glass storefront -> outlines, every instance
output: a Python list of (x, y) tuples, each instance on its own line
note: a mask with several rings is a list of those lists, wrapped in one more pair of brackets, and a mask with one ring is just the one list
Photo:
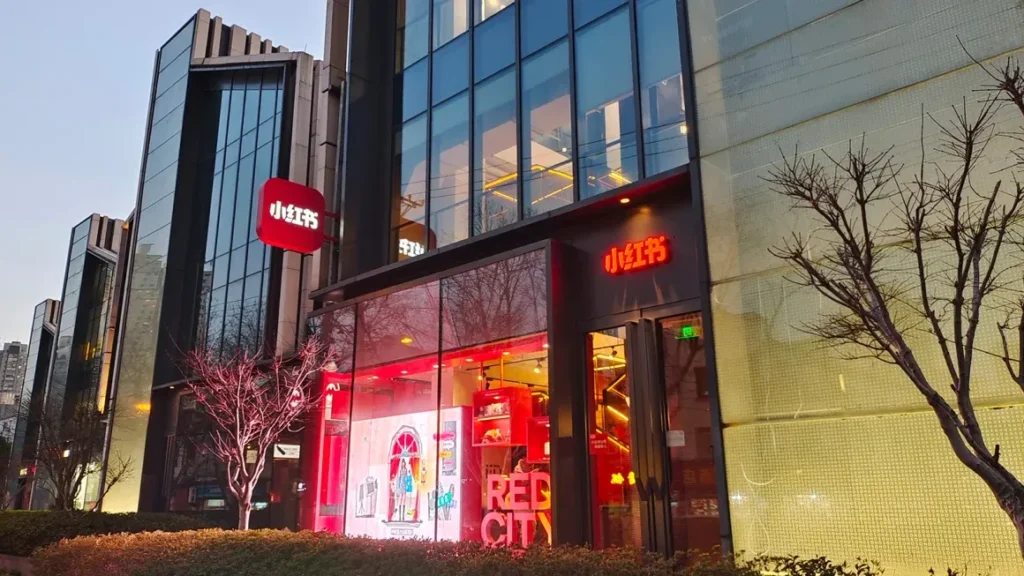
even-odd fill
[[(568, 377), (549, 383), (549, 360), (557, 342), (549, 342), (547, 254), (540, 249), (387, 293), (320, 315), (314, 323), (322, 337), (344, 350), (334, 369), (323, 374), (325, 399), (315, 425), (308, 426), (303, 452), (310, 455), (303, 473), (312, 483), (305, 497), (302, 527), (361, 537), (477, 541), (493, 545), (549, 545), (557, 541), (551, 506), (559, 501), (552, 478), (552, 426), (555, 412), (550, 385), (565, 386), (556, 399), (585, 406), (587, 440), (574, 453), (558, 455), (581, 463), (578, 476), (587, 507), (563, 511), (562, 522), (591, 524), (582, 538), (597, 548), (632, 546), (658, 551), (699, 549), (709, 551), (722, 544), (703, 335), (699, 311), (641, 322), (614, 323), (575, 333), (565, 345), (584, 353)], [(584, 391), (573, 400), (563, 392), (579, 388)]]
[(484, 541), (493, 544), (551, 543), (550, 435), (547, 414), (547, 277), (544, 251), (516, 256), (432, 282), (377, 297), (324, 315), (320, 330), (324, 338), (344, 348), (354, 341), (354, 353), (324, 377), (325, 401), (318, 422), (305, 440), (315, 455), (305, 475), (318, 479), (312, 494), (307, 495), (305, 526), (354, 536)]

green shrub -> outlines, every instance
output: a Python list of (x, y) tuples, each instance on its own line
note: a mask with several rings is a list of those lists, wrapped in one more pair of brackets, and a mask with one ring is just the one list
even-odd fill
[(802, 560), (794, 558), (763, 559), (738, 565), (716, 557), (668, 559), (627, 549), (598, 551), (569, 547), (553, 548), (535, 547), (525, 550), (486, 548), (477, 543), (437, 543), (421, 541), (386, 541), (341, 537), (325, 533), (260, 530), (246, 532), (205, 530), (173, 534), (161, 533), (120, 534), (100, 537), (81, 537), (45, 548), (35, 554), (38, 573), (71, 576), (203, 576), (247, 574), (274, 576), (318, 575), (333, 576), (392, 576), (396, 574), (474, 576), (762, 576), (760, 570), (787, 568), (793, 576), (879, 576), (866, 564), (861, 568), (833, 564), (823, 559)]
[(213, 527), (210, 522), (199, 518), (163, 513), (111, 514), (97, 513), (45, 511), (0, 511), (0, 554), (28, 556), (38, 549), (65, 539), (86, 535), (100, 535), (126, 532), (133, 533), (159, 530), (167, 532), (176, 532)]

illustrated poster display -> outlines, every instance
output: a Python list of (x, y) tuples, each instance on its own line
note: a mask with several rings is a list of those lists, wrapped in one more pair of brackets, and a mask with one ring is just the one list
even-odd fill
[[(434, 411), (385, 417), (352, 422), (352, 439), (348, 489), (348, 507), (345, 525), (347, 535), (382, 539), (387, 538), (409, 539), (416, 538), (434, 539), (436, 522), (436, 538), (443, 540), (459, 540), (461, 536), (463, 510), (463, 475), (466, 453), (471, 447), (465, 442), (464, 433), (469, 416), (469, 406), (441, 410), (440, 435), (438, 431), (438, 414)], [(437, 465), (440, 458), (440, 479)]]

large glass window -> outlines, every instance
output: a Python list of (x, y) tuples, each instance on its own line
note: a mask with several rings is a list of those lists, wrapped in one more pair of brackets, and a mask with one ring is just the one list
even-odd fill
[(401, 120), (405, 121), (421, 113), (427, 109), (427, 79), (428, 61), (424, 59), (396, 76), (396, 83), (395, 98), (396, 102), (400, 102)]
[(573, 202), (572, 129), (570, 94), (569, 53), (567, 42), (563, 41), (525, 60), (522, 65), (522, 139), (523, 143), (522, 158), (524, 216), (528, 217), (568, 205)]
[(253, 181), (254, 155), (250, 154), (239, 161), (238, 167), (237, 193), (235, 198), (234, 215), (235, 224), (232, 235), (232, 248), (243, 246), (248, 243), (249, 228), (250, 204), (254, 199)]
[(503, 12), (498, 16), (474, 29), (474, 80), (479, 81), (514, 63), (515, 59), (515, 29), (514, 8)]
[[(259, 340), (258, 331), (262, 329), (266, 298), (262, 288), (269, 269), (268, 251), (256, 241), (255, 226), (258, 191), (265, 181), (276, 174), (276, 164), (272, 156), (280, 140), (279, 127), (282, 111), (282, 94), (281, 73), (277, 69), (208, 79), (204, 102), (219, 114), (217, 142), (228, 142), (215, 156), (213, 182), (211, 188), (205, 269), (210, 273), (204, 290), (211, 291), (209, 296), (203, 293), (195, 338), (218, 350), (224, 341), (256, 346)], [(233, 287), (231, 291), (217, 293), (226, 283)], [(207, 324), (229, 322), (227, 327)]]
[(401, 260), (421, 254), (426, 250), (427, 244), (425, 203), (426, 199), (427, 139), (427, 120), (425, 114), (408, 122), (396, 133), (394, 147), (396, 157), (393, 164), (395, 186), (392, 205), (392, 249), (393, 260)]
[[(395, 123), (403, 125), (395, 134), (396, 179), (392, 229), (392, 260), (399, 260), (526, 218), (568, 206), (578, 198), (587, 198), (636, 182), (642, 173), (655, 175), (686, 163), (688, 159), (677, 16), (674, 0), (636, 0), (636, 34), (632, 28), (631, 8), (623, 0), (433, 0), (433, 54), (414, 63), (402, 60), (395, 78)], [(430, 203), (415, 200), (419, 192), (410, 179), (422, 156), (431, 159)], [(418, 22), (425, 9), (423, 1), (399, 0), (399, 28)], [(471, 197), (467, 195), (464, 174), (467, 158), (472, 159)], [(640, 126), (646, 143), (643, 169), (638, 159)], [(567, 37), (574, 14), (576, 33), (574, 54)], [(468, 10), (473, 10), (475, 25), (472, 38), (468, 34)], [(432, 107), (430, 121), (421, 122), (421, 114)], [(427, 142), (420, 136), (431, 125)], [(575, 73), (575, 95), (571, 93)]]
[[(484, 541), (500, 545), (551, 544), (550, 429), (548, 423), (548, 376), (545, 254), (537, 251), (357, 304), (353, 318), (351, 308), (325, 315), (320, 334), (331, 342), (355, 339), (354, 374), (349, 381), (349, 356), (343, 354), (336, 371), (326, 375), (323, 423), (315, 429), (315, 442), (320, 455), (314, 526), (358, 537)], [(348, 398), (353, 402), (349, 426)]]
[(396, 71), (400, 71), (421, 59), (428, 51), (428, 12), (430, 0), (398, 0), (398, 23), (396, 57)]
[(669, 48), (679, 46), (679, 30), (675, 0), (637, 0), (637, 36), (646, 176), (651, 176), (685, 164), (688, 160), (687, 128), (683, 95), (683, 84), (679, 51)]
[(515, 69), (510, 69), (475, 87), (474, 154), (474, 173), (473, 182), (474, 200), (473, 233), (478, 234), (499, 228), (518, 220), (517, 184), (518, 164), (515, 96)]
[(543, 251), (515, 257), (441, 280), (442, 310), (441, 414), (439, 436), (443, 440), (436, 491), (439, 506), (438, 539), (479, 540), (498, 545), (551, 544), (550, 427), (548, 417), (549, 392), (546, 323), (546, 289)]
[(467, 31), (469, 24), (469, 0), (433, 0), (433, 32), (434, 48), (437, 49), (456, 37)]
[(435, 526), (428, 510), (436, 473), (439, 294), (436, 282), (370, 300), (357, 306), (357, 319), (354, 388), (345, 529), (347, 535), (380, 538), (436, 538)]
[(355, 337), (355, 307), (349, 307), (320, 316), (320, 336), (324, 342), (331, 346), (335, 354), (334, 365), (323, 374), (323, 392), (322, 414), (315, 413), (305, 428), (306, 444), (303, 450), (311, 446), (315, 448), (307, 460), (313, 466), (306, 478), (311, 480), (319, 478), (319, 486), (303, 498), (304, 516), (313, 520), (304, 526), (317, 531), (325, 530), (336, 533), (345, 533), (344, 522), (349, 473), (352, 384)]
[(469, 149), (469, 96), (467, 91), (432, 110), (431, 136), (430, 221), (430, 230), (433, 247), (441, 247), (467, 238), (469, 233), (469, 214), (468, 207), (470, 191)]
[(433, 57), (432, 82), (432, 102), (436, 104), (443, 101), (468, 87), (470, 82), (469, 53), (469, 39), (468, 35), (455, 41), (436, 52)]
[(521, 55), (525, 57), (566, 35), (568, 31), (568, 13), (567, 0), (520, 0), (521, 18), (520, 26), (521, 42)]
[(633, 87), (633, 72), (628, 10), (622, 9), (578, 32), (576, 39), (576, 109), (577, 117), (581, 189), (581, 197), (589, 197), (634, 182), (638, 176), (636, 152), (636, 120)]

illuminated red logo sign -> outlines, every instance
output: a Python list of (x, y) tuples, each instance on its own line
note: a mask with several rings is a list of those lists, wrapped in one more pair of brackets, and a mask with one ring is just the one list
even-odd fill
[(649, 237), (639, 241), (629, 242), (623, 247), (613, 247), (604, 255), (604, 270), (611, 274), (618, 274), (640, 270), (666, 263), (670, 257), (669, 243), (665, 235)]
[(259, 210), (256, 223), (257, 236), (267, 245), (306, 254), (314, 252), (321, 247), (324, 237), (321, 229), (325, 211), (325, 201), (323, 195), (315, 189), (304, 186), (279, 178), (271, 178), (261, 187), (259, 195)]

